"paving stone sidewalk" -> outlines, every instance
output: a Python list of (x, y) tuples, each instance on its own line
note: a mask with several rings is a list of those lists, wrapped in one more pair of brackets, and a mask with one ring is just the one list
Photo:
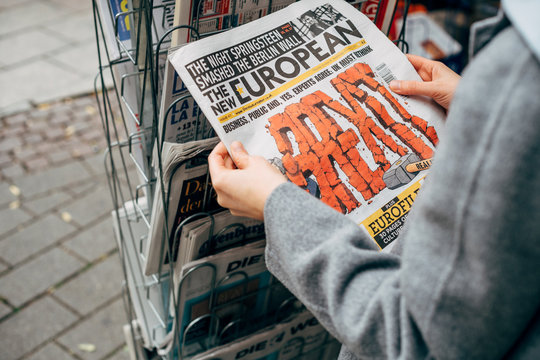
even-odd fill
[(110, 213), (113, 207), (104, 166), (104, 152), (107, 146), (95, 97), (93, 94), (37, 106), (32, 109), (0, 119), (0, 358), (4, 360), (27, 359), (129, 359), (121, 326), (127, 322), (121, 292), (123, 275), (115, 242)]
[[(0, 0), (0, 84), (0, 115), (6, 115), (25, 110), (29, 110), (36, 104), (52, 101), (76, 94), (83, 94), (94, 90), (94, 80), (96, 76), (99, 62), (97, 51), (92, 0)], [(109, 87), (110, 79), (106, 78)], [(104, 55), (101, 62), (105, 63)]]

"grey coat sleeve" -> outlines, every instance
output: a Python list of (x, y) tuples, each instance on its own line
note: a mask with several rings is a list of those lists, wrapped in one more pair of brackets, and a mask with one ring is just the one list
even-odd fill
[(486, 359), (525, 353), (530, 349), (539, 349), (540, 339), (533, 334), (539, 328), (540, 292), (540, 119), (540, 66), (513, 29), (509, 28), (496, 37), (466, 71), (449, 111), (448, 124), (436, 154), (431, 171), (407, 220), (406, 228), (398, 239), (403, 245), (403, 256), (378, 252), (370, 239), (351, 221), (291, 184), (283, 184), (272, 193), (265, 206), (267, 241), (267, 266), (318, 318), (325, 327), (356, 357), (366, 359), (414, 359), (430, 357), (445, 359)]
[[(396, 255), (378, 252), (376, 244), (366, 236), (355, 223), (290, 183), (279, 186), (272, 194), (265, 205), (265, 220), (267, 235), (266, 259), (269, 270), (292, 291), (334, 336), (361, 358), (398, 358), (401, 338), (416, 337), (414, 328), (407, 326), (400, 329), (401, 317), (408, 324), (407, 315), (402, 306), (399, 282), (400, 258)], [(422, 349), (415, 349), (410, 353), (422, 353)], [(418, 342), (410, 342), (416, 347)]]

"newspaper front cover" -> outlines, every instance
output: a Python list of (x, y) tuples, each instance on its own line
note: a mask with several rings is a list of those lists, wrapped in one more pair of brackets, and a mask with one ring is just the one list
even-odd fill
[(171, 62), (220, 137), (227, 147), (235, 140), (241, 141), (250, 154), (261, 155), (280, 168), (288, 179), (335, 209), (349, 216), (368, 232), (381, 249), (386, 248), (397, 236), (425, 176), (426, 171), (408, 172), (406, 165), (431, 158), (442, 127), (443, 111), (429, 99), (418, 97), (403, 97), (392, 92), (387, 84), (393, 79), (421, 80), (402, 52), (363, 14), (342, 0), (315, 0), (298, 2), (280, 11), (238, 28), (187, 45), (171, 55)]

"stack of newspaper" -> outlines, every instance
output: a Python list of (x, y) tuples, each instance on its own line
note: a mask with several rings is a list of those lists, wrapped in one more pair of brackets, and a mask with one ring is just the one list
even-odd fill
[[(140, 0), (99, 0), (96, 1), (104, 30), (104, 36), (108, 50), (108, 54), (111, 60), (116, 60), (122, 57), (129, 57), (134, 55), (135, 51), (135, 41), (131, 40), (136, 38), (134, 31), (138, 24), (136, 20), (140, 5)], [(173, 26), (176, 0), (153, 0), (152, 16), (153, 20), (151, 25), (152, 43), (157, 43), (169, 29)]]
[[(158, 130), (157, 137), (160, 143), (168, 142), (175, 143), (184, 143), (189, 141), (205, 139), (215, 137), (215, 132), (200, 110), (196, 103), (179, 78), (167, 57), (165, 65), (160, 109), (158, 123)], [(168, 49), (169, 54), (177, 50), (182, 45)]]
[[(296, 0), (253, 0), (231, 1), (179, 0), (177, 4), (177, 9), (175, 19), (175, 24), (188, 25), (196, 29), (200, 36), (208, 35), (247, 23), (265, 16), (270, 13), (282, 9)], [(173, 41), (173, 45), (184, 43), (192, 40), (192, 36), (189, 31), (184, 29), (177, 32)]]
[(181, 144), (176, 144), (167, 142), (163, 144), (161, 155), (161, 164), (155, 164), (157, 169), (162, 169), (158, 173), (152, 208), (149, 238), (146, 249), (146, 256), (145, 275), (151, 275), (158, 272), (164, 266), (176, 260), (178, 254), (177, 229), (181, 222), (198, 212), (215, 210), (219, 208), (215, 195), (211, 188), (208, 171), (207, 157), (208, 153), (218, 142), (217, 137), (203, 140), (193, 141)]
[(234, 360), (238, 359), (249, 360), (300, 359), (304, 360), (319, 359), (325, 360), (336, 359), (341, 345), (327, 333), (311, 313), (305, 311), (294, 316), (286, 322), (281, 323), (227, 345), (221, 346), (193, 357), (193, 360), (213, 359), (228, 360)]
[(249, 218), (234, 216), (227, 210), (213, 215), (208, 214), (185, 224), (182, 229), (179, 239), (179, 254), (175, 265), (175, 269), (180, 269), (187, 263), (240, 245), (244, 245), (255, 240), (264, 238), (265, 234), (264, 229), (264, 225), (262, 222)]
[[(173, 21), (175, 9), (175, 0), (154, 0), (152, 10), (148, 10), (153, 21), (149, 24), (150, 32), (146, 32), (145, 23), (137, 20), (142, 16), (140, 9), (142, 5), (141, 0), (96, 0), (96, 9), (99, 14), (98, 30), (102, 30), (98, 35), (100, 40), (102, 59), (107, 58), (110, 63), (102, 64), (101, 73), (106, 76), (110, 70), (114, 78), (115, 89), (105, 91), (117, 92), (111, 97), (121, 99), (122, 115), (127, 134), (114, 134), (124, 141), (125, 137), (129, 138), (130, 151), (138, 170), (139, 183), (144, 184), (149, 181), (151, 170), (149, 164), (152, 146), (153, 107), (149, 84), (152, 80), (147, 72), (145, 76), (145, 59), (137, 59), (137, 54), (145, 53), (137, 50), (136, 46), (148, 43), (152, 48), (157, 49), (157, 44), (173, 25)], [(162, 80), (165, 61), (167, 53), (160, 51), (160, 65), (157, 70), (156, 76)], [(158, 99), (162, 93), (161, 89), (157, 89), (155, 94)], [(147, 187), (142, 187), (145, 192)]]
[(185, 356), (190, 356), (220, 344), (230, 341), (268, 325), (281, 309), (293, 296), (268, 273), (264, 259), (264, 240), (240, 247), (232, 249), (188, 263), (180, 269), (175, 270), (174, 281), (177, 300), (173, 309), (179, 325), (179, 340), (181, 352)]

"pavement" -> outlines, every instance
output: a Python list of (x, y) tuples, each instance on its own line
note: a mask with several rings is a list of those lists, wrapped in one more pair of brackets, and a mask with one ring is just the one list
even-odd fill
[(115, 241), (110, 213), (113, 207), (104, 165), (105, 138), (94, 91), (94, 79), (97, 73), (98, 63), (91, 1), (55, 0), (0, 0), (0, 360), (29, 359), (129, 359), (121, 326), (127, 322), (121, 292), (123, 276)]
[(98, 71), (97, 49), (91, 0), (76, 1), (64, 0), (0, 0), (0, 114), (4, 114), (28, 110), (37, 104), (93, 90), (94, 79)]

